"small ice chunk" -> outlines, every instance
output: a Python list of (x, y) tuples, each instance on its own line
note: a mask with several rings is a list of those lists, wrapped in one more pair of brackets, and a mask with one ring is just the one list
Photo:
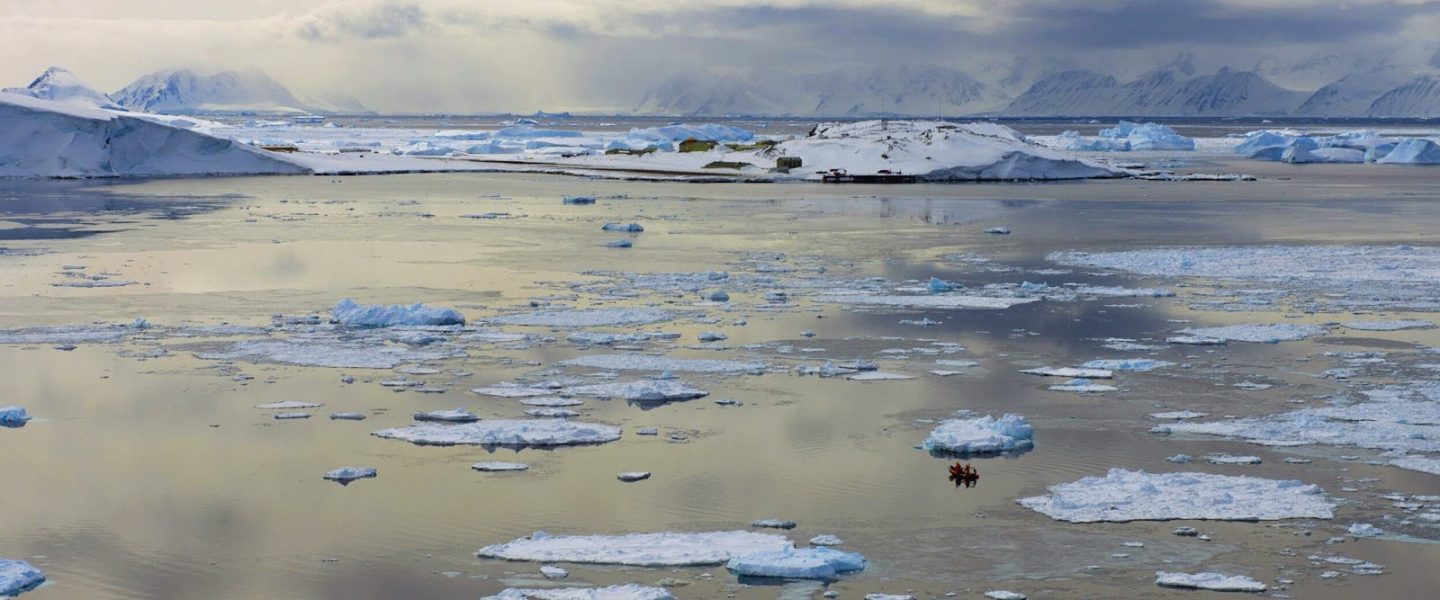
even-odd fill
[(490, 319), (492, 323), (522, 326), (555, 327), (600, 327), (638, 325), (644, 325), (674, 319), (674, 314), (661, 309), (644, 307), (645, 308), (609, 308), (582, 310), (523, 313), (503, 316)]
[(1193, 527), (1185, 526), (1176, 528), (1172, 533), (1175, 535), (1183, 537), (1195, 537), (1199, 536), (1199, 531)]
[(373, 478), (377, 476), (377, 469), (366, 467), (358, 467), (348, 466), (335, 469), (324, 474), (323, 478), (329, 480), (336, 481), (342, 484), (347, 484), (355, 480), (365, 478)]
[(528, 537), (484, 547), (477, 551), (478, 557), (528, 561), (623, 565), (647, 567), (722, 565), (733, 557), (792, 548), (791, 542), (781, 535), (745, 531), (729, 531), (694, 533), (663, 532), (616, 535), (592, 535), (554, 536), (539, 531)]
[(364, 420), (367, 418), (365, 414), (350, 412), (332, 413), (329, 418), (333, 420), (350, 420), (357, 421)]
[(604, 247), (621, 249), (633, 247), (633, 241), (626, 239), (619, 239), (603, 243)]
[(936, 277), (931, 277), (927, 285), (928, 291), (934, 294), (938, 294), (950, 292), (957, 288), (955, 285), (949, 282)]
[(1212, 454), (1204, 457), (1207, 462), (1218, 465), (1244, 465), (1261, 464), (1262, 460), (1259, 456), (1244, 455)]
[(822, 547), (797, 549), (788, 547), (780, 550), (765, 551), (733, 557), (726, 564), (727, 569), (739, 576), (748, 577), (828, 580), (840, 573), (863, 570), (867, 560), (860, 554), (840, 551)]
[(429, 421), (459, 423), (471, 423), (479, 420), (479, 417), (463, 408), (458, 407), (451, 410), (444, 410), (421, 412), (414, 413), (414, 419), (418, 421)]
[(256, 409), (277, 410), (295, 410), (317, 408), (322, 407), (324, 404), (299, 401), (283, 401), (255, 405)]
[(811, 538), (808, 542), (812, 545), (819, 546), (834, 546), (843, 544), (843, 540), (837, 536), (830, 534), (822, 534)]
[(1267, 589), (1264, 583), (1249, 577), (1237, 575), (1228, 575), (1211, 572), (1205, 572), (1193, 574), (1174, 572), (1157, 571), (1155, 583), (1162, 587), (1230, 592), (1263, 592)]
[(0, 407), (0, 426), (11, 427), (17, 427), (22, 426), (32, 419), (24, 407), (16, 406), (9, 406), (7, 407)]
[(1367, 523), (1354, 523), (1348, 529), (1349, 534), (1356, 537), (1377, 537), (1384, 535), (1384, 531), (1374, 525)]
[(523, 405), (539, 407), (556, 407), (577, 406), (585, 403), (578, 399), (554, 396), (545, 397), (523, 398), (518, 401)]
[(501, 472), (522, 471), (530, 469), (528, 464), (521, 463), (494, 461), (481, 462), (470, 465), (473, 470), (484, 472)]
[(595, 204), (596, 200), (595, 196), (591, 195), (567, 195), (562, 197), (562, 204), (569, 205), (590, 205)]
[(659, 432), (658, 433), (658, 428), (650, 427), (645, 427), (636, 429), (636, 435), (647, 436), (657, 436)]
[(990, 416), (968, 419), (944, 419), (922, 442), (921, 447), (931, 453), (964, 455), (975, 454), (993, 454), (1033, 448), (1033, 430), (1024, 417), (1008, 413), (997, 419)]
[(730, 298), (729, 294), (722, 290), (717, 290), (708, 295), (708, 299), (712, 302), (728, 302)]
[(617, 474), (617, 479), (622, 482), (636, 482), (648, 479), (651, 477), (651, 472), (645, 471), (635, 471), (631, 472), (622, 472)]
[(915, 379), (909, 375), (879, 371), (866, 371), (847, 376), (845, 379), (855, 381), (882, 381), (905, 380)]
[(1156, 474), (1112, 468), (1104, 477), (1085, 477), (1075, 482), (1050, 486), (1048, 495), (1019, 499), (1019, 504), (1058, 520), (1072, 522), (1122, 522), (1142, 520), (1201, 519), (1222, 520), (1274, 520), (1292, 518), (1332, 518), (1336, 501), (1327, 497), (1319, 487), (1292, 480), (1275, 480), (1244, 476), (1232, 476), (1203, 473), (1176, 473)]
[(1437, 327), (1434, 322), (1420, 320), (1390, 320), (1386, 321), (1365, 321), (1349, 322), (1342, 324), (1349, 329), (1367, 331), (1396, 331), (1418, 329), (1429, 329)]
[(984, 230), (984, 233), (990, 234), (1001, 235), (1007, 235), (1011, 233), (1011, 231), (1008, 227), (999, 226), (995, 227), (991, 227)]
[(1163, 420), (1180, 420), (1203, 417), (1208, 415), (1208, 413), (1197, 412), (1186, 410), (1184, 411), (1177, 411), (1150, 413), (1149, 415), (1151, 418)]
[(403, 305), (361, 305), (348, 298), (342, 300), (331, 309), (332, 318), (343, 325), (359, 327), (423, 326), (464, 325), (466, 321), (464, 316), (454, 309), (434, 307), (427, 307), (420, 303), (407, 306)]
[(602, 225), (602, 231), (619, 232), (628, 232), (635, 233), (644, 232), (644, 227), (637, 223), (621, 224), (623, 223), (606, 223)]
[(710, 331), (700, 332), (697, 337), (700, 342), (707, 342), (722, 341), (728, 339), (728, 335), (722, 333)]
[(45, 581), (45, 577), (41, 571), (25, 561), (0, 558), (0, 597), (11, 597), (38, 587)]
[(760, 519), (752, 522), (750, 526), (761, 528), (793, 529), (797, 526), (796, 522), (791, 520), (773, 519)]
[(707, 359), (686, 359), (634, 354), (603, 354), (601, 355), (585, 355), (558, 362), (562, 366), (574, 366), (613, 370), (668, 371), (698, 373), (740, 373), (760, 371), (766, 368), (766, 364), (762, 362), (747, 362)]
[(984, 593), (985, 596), (994, 600), (1027, 600), (1027, 596), (1021, 593), (1005, 590), (992, 590)]
[(541, 574), (548, 579), (563, 579), (569, 576), (569, 572), (562, 568), (549, 565), (545, 565), (540, 568)]
[(1049, 386), (1048, 389), (1052, 391), (1061, 391), (1079, 393), (1097, 393), (1115, 391), (1119, 389), (1114, 386), (1095, 383), (1088, 379), (1084, 378), (1074, 378), (1063, 383)]
[(383, 430), (371, 434), (377, 437), (402, 440), (421, 445), (548, 446), (607, 443), (619, 439), (621, 435), (620, 429), (612, 426), (559, 419), (533, 419), (529, 420), (492, 420), (454, 425), (444, 424), (422, 424)]
[(506, 398), (523, 398), (549, 396), (557, 393), (554, 389), (539, 387), (531, 387), (510, 383), (503, 383), (492, 386), (472, 389), (471, 392), (481, 395)]
[(274, 415), (274, 419), (279, 420), (290, 420), (307, 419), (312, 416), (306, 412), (282, 412)]

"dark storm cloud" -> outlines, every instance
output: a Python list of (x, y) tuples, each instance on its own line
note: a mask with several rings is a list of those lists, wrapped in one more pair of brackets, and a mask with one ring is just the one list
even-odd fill
[(1440, 13), (1440, 6), (1433, 4), (1357, 4), (1349, 6), (1242, 6), (1211, 0), (1127, 0), (1089, 5), (1069, 1), (1040, 0), (1021, 4), (1013, 15), (1019, 20), (1000, 34), (1010, 38), (1021, 38), (1048, 46), (1080, 50), (1136, 48), (1161, 44), (1272, 46), (1276, 45), (1326, 43), (1342, 45), (1353, 40), (1399, 32), (1407, 19)]

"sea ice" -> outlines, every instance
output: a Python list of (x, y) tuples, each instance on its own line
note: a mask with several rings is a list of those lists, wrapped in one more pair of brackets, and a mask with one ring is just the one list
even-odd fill
[(525, 313), (496, 317), (489, 320), (494, 323), (511, 325), (551, 327), (593, 327), (643, 325), (674, 319), (674, 314), (664, 310), (653, 308), (603, 308), (599, 309)]
[(251, 340), (236, 342), (226, 349), (197, 353), (197, 357), (206, 360), (229, 360), (244, 359), (314, 367), (391, 369), (405, 363), (456, 357), (453, 351), (417, 349), (380, 343), (346, 342), (330, 339), (302, 339), (293, 338), (286, 340)]
[(1121, 522), (1143, 520), (1202, 519), (1213, 520), (1274, 520), (1292, 518), (1332, 518), (1336, 502), (1325, 496), (1320, 487), (1291, 480), (1274, 480), (1243, 476), (1231, 476), (1202, 473), (1178, 473), (1156, 474), (1112, 468), (1104, 477), (1085, 477), (1075, 482), (1050, 486), (1048, 495), (1019, 499), (1020, 504), (1057, 520), (1082, 523), (1091, 522)]
[(1152, 418), (1164, 420), (1180, 420), (1203, 417), (1208, 415), (1208, 413), (1195, 412), (1186, 410), (1187, 411), (1178, 411), (1151, 413), (1148, 415)]
[(298, 420), (309, 419), (311, 415), (305, 412), (282, 412), (274, 414), (273, 418), (277, 420)]
[(1143, 151), (1191, 151), (1195, 149), (1195, 140), (1180, 135), (1168, 126), (1154, 123), (1140, 124), (1122, 121), (1116, 127), (1101, 130), (1098, 135), (1102, 138), (1116, 140), (1123, 139), (1128, 142), (1130, 150)]
[(641, 481), (649, 479), (651, 476), (651, 472), (645, 471), (634, 471), (632, 472), (624, 472), (618, 473), (616, 477), (619, 481), (628, 483)]
[(734, 557), (764, 552), (774, 552), (792, 548), (791, 542), (781, 535), (744, 531), (732, 531), (693, 533), (662, 532), (607, 535), (552, 536), (542, 531), (538, 531), (530, 536), (505, 543), (487, 546), (477, 551), (478, 557), (541, 562), (559, 562), (656, 567), (720, 565)]
[(501, 383), (491, 386), (472, 389), (471, 392), (481, 395), (505, 398), (527, 398), (555, 395), (556, 389), (540, 387), (530, 387), (512, 383)]
[(283, 401), (279, 402), (263, 403), (254, 406), (258, 409), (275, 410), (296, 410), (316, 408), (322, 407), (324, 404), (299, 401)]
[(834, 546), (843, 544), (843, 540), (837, 536), (830, 534), (822, 534), (814, 537), (809, 540), (809, 544), (817, 546)]
[(368, 478), (373, 478), (377, 476), (377, 472), (375, 468), (361, 467), (347, 467), (349, 466), (335, 469), (323, 475), (324, 479), (336, 481), (343, 484), (346, 484), (357, 479)]
[(1435, 165), (1440, 165), (1440, 144), (1426, 138), (1407, 138), (1399, 141), (1393, 149), (1383, 157), (1376, 160), (1375, 163), (1386, 164)]
[(1417, 329), (1429, 329), (1437, 327), (1434, 322), (1420, 320), (1390, 320), (1386, 321), (1361, 321), (1344, 323), (1343, 326), (1349, 329), (1368, 331), (1395, 331)]
[(523, 405), (541, 407), (561, 407), (582, 405), (584, 402), (578, 399), (554, 396), (555, 397), (529, 397), (520, 399), (519, 403)]
[(909, 308), (958, 309), (1005, 309), (1015, 306), (1040, 301), (1039, 297), (996, 297), (948, 294), (907, 296), (903, 295), (841, 294), (819, 295), (816, 300), (834, 303)]
[(1393, 460), (1389, 464), (1402, 468), (1436, 475), (1440, 475), (1440, 459), (1415, 456), (1409, 456)]
[(1027, 600), (1027, 596), (1021, 593), (1005, 590), (992, 590), (984, 593), (985, 596), (994, 600)]
[(45, 577), (41, 571), (28, 563), (23, 561), (0, 558), (0, 597), (10, 597), (34, 589), (45, 581)]
[(745, 554), (733, 557), (726, 564), (727, 569), (739, 576), (746, 577), (829, 580), (835, 578), (836, 574), (862, 570), (867, 563), (863, 555), (821, 547), (796, 549), (787, 547), (782, 549)]
[(1290, 341), (1297, 341), (1325, 334), (1327, 330), (1323, 327), (1314, 325), (1288, 324), (1244, 324), (1216, 327), (1194, 328), (1181, 329), (1178, 333), (1199, 338), (1258, 343), (1274, 343)]
[(1099, 393), (1115, 391), (1119, 389), (1115, 386), (1104, 384), (1095, 383), (1086, 378), (1075, 378), (1060, 384), (1050, 385), (1047, 389), (1051, 391), (1057, 391), (1079, 393)]
[(989, 416), (967, 419), (945, 419), (922, 442), (921, 447), (931, 453), (964, 455), (975, 454), (992, 454), (1033, 448), (1033, 430), (1024, 417), (1007, 413), (998, 419)]
[(846, 380), (859, 381), (881, 381), (904, 380), (914, 379), (914, 377), (909, 375), (879, 371), (867, 371), (846, 376)]
[(341, 412), (337, 413), (330, 414), (330, 420), (348, 420), (357, 421), (364, 420), (367, 418), (364, 414), (349, 412)]
[(751, 527), (784, 529), (787, 530), (797, 528), (797, 524), (794, 520), (772, 519), (759, 519), (751, 522)]
[(1347, 532), (1351, 535), (1357, 537), (1378, 537), (1386, 533), (1379, 528), (1369, 523), (1354, 523), (1348, 528)]
[(410, 305), (361, 305), (347, 298), (337, 303), (331, 310), (332, 319), (344, 325), (358, 327), (425, 326), (463, 325), (466, 321), (464, 316), (454, 309), (424, 306), (421, 302)]
[(666, 589), (635, 584), (624, 584), (597, 588), (548, 588), (542, 589), (508, 588), (496, 595), (483, 598), (481, 600), (675, 600), (674, 596)]
[(1193, 574), (1174, 572), (1157, 571), (1155, 583), (1162, 587), (1230, 592), (1263, 592), (1267, 589), (1264, 583), (1249, 577), (1237, 575), (1228, 575), (1211, 572), (1205, 572)]
[(743, 362), (724, 360), (702, 359), (684, 359), (638, 354), (605, 354), (601, 355), (585, 355), (556, 363), (563, 366), (574, 366), (613, 370), (663, 371), (700, 373), (735, 373), (760, 371), (766, 368), (767, 364), (760, 362)]
[(616, 232), (625, 232), (636, 233), (643, 232), (644, 230), (643, 226), (637, 223), (621, 224), (623, 223), (604, 223), (601, 228), (603, 231)]
[(524, 411), (527, 416), (541, 418), (569, 418), (577, 416), (581, 413), (563, 408), (545, 407), (529, 409)]
[(620, 429), (612, 426), (579, 422), (561, 419), (537, 419), (533, 420), (493, 420), (454, 425), (442, 424), (423, 424), (377, 431), (372, 434), (378, 437), (403, 440), (420, 445), (551, 446), (604, 443), (618, 440), (621, 435)]

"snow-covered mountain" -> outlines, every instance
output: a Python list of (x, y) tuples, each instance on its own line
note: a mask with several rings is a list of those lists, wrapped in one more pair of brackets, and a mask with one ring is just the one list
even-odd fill
[(849, 68), (805, 75), (775, 74), (763, 79), (715, 76), (701, 77), (685, 76), (668, 79), (648, 90), (634, 112), (644, 114), (698, 116), (741, 115), (785, 115), (847, 117), (886, 114), (934, 116), (938, 113), (947, 115), (970, 114), (1003, 106), (1007, 99), (1003, 93), (957, 69), (922, 65), (903, 65), (883, 68)]
[(41, 99), (58, 101), (68, 104), (113, 110), (125, 110), (108, 96), (87, 85), (71, 72), (61, 67), (51, 66), (25, 88), (4, 88), (4, 92), (23, 95)]
[(356, 101), (348, 110), (335, 111), (335, 108), (302, 101), (276, 80), (257, 70), (225, 71), (204, 76), (188, 69), (173, 69), (146, 75), (112, 95), (120, 104), (133, 110), (162, 113), (205, 113), (228, 112), (285, 113), (352, 112), (357, 107), (363, 110)]
[(1440, 76), (1430, 75), (1423, 75), (1413, 79), (1382, 94), (1370, 105), (1368, 115), (1379, 117), (1427, 117), (1440, 116)]
[(1381, 96), (1413, 79), (1417, 75), (1412, 71), (1397, 69), (1386, 69), (1374, 71), (1353, 73), (1320, 88), (1295, 110), (1297, 115), (1318, 116), (1369, 116), (1372, 104)]
[(1084, 70), (1067, 71), (1038, 81), (1003, 110), (1004, 114), (1025, 115), (1109, 116), (1201, 116), (1276, 115), (1289, 113), (1306, 98), (1307, 94), (1279, 87), (1253, 71), (1239, 71), (1223, 68), (1214, 74), (1191, 77), (1184, 74), (1189, 61), (1146, 73), (1133, 81), (1121, 84), (1114, 77)]

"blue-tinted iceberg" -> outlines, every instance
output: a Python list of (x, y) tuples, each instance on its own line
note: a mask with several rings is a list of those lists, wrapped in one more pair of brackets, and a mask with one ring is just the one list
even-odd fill
[(464, 316), (453, 308), (427, 307), (420, 303), (407, 306), (403, 305), (361, 305), (348, 298), (340, 301), (331, 311), (332, 318), (343, 325), (359, 327), (422, 326), (463, 325), (466, 321)]
[(33, 589), (45, 581), (43, 573), (28, 563), (22, 561), (0, 558), (0, 597), (10, 597)]
[(841, 551), (823, 547), (798, 549), (792, 548), (754, 553), (732, 558), (726, 564), (727, 569), (739, 576), (750, 577), (827, 580), (835, 578), (837, 574), (863, 570), (867, 561), (861, 554)]
[(23, 407), (17, 406), (11, 406), (7, 407), (0, 407), (0, 426), (11, 427), (17, 427), (22, 426), (30, 420), (31, 418)]
[(1383, 157), (1376, 159), (1376, 163), (1387, 164), (1440, 165), (1440, 144), (1428, 139), (1418, 138), (1407, 138), (1397, 142), (1394, 148)]
[(922, 443), (922, 448), (933, 453), (966, 455), (973, 454), (991, 454), (1029, 449), (1033, 446), (1033, 429), (1023, 416), (1006, 414), (998, 419), (990, 416), (968, 419), (948, 419), (941, 422)]

